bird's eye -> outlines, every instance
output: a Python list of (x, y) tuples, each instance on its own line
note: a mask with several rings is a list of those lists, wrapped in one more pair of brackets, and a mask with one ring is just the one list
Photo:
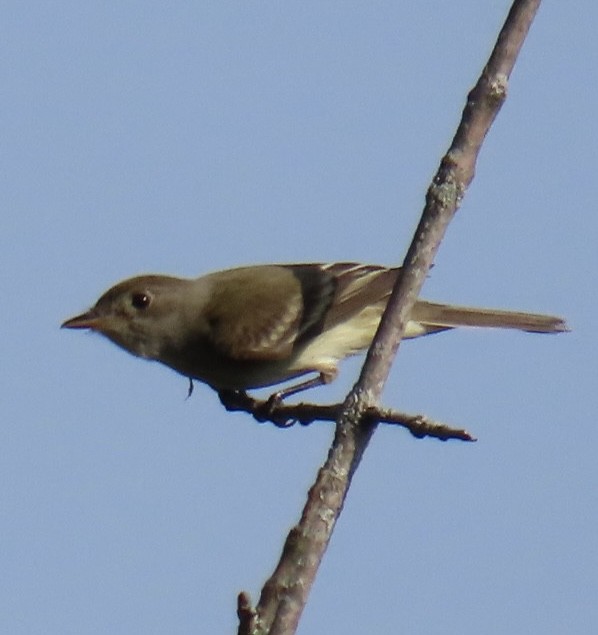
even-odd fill
[(131, 300), (132, 305), (137, 309), (145, 309), (150, 305), (151, 301), (151, 296), (147, 293), (133, 293)]

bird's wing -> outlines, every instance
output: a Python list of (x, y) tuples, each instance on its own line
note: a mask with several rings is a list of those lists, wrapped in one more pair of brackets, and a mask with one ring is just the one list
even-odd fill
[(263, 265), (230, 270), (213, 274), (213, 294), (206, 311), (211, 343), (222, 355), (241, 360), (273, 360), (284, 359), (290, 355), (297, 341), (319, 328), (334, 297), (336, 286), (334, 277), (317, 265)]
[(350, 319), (368, 307), (376, 307), (381, 315), (387, 303), (401, 268), (390, 268), (381, 266), (352, 263), (334, 263), (322, 265), (323, 270), (334, 277), (336, 282), (336, 291), (334, 300), (325, 318), (324, 329), (331, 328)]
[(211, 342), (221, 353), (233, 358), (249, 360), (269, 360), (284, 359), (291, 354), (295, 346), (310, 341), (321, 333), (350, 319), (367, 307), (377, 306), (382, 313), (399, 271), (385, 267), (352, 263), (268, 265), (235, 269), (214, 274), (213, 297), (207, 308)]

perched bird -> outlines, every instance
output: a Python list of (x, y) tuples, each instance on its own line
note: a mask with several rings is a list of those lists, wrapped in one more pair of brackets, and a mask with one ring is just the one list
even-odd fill
[[(312, 379), (288, 387), (276, 394), (282, 398), (313, 386), (330, 382), (337, 376), (338, 362), (369, 347), (400, 269), (351, 263), (295, 264), (250, 266), (215, 272), (195, 279), (184, 279), (160, 275), (144, 275), (120, 282), (103, 294), (91, 309), (64, 322), (62, 328), (87, 329), (100, 333), (134, 355), (163, 363), (192, 380), (200, 380), (220, 392), (244, 390), (274, 385), (310, 373), (317, 373)], [(417, 300), (404, 337), (414, 338), (462, 326), (506, 328), (539, 333), (554, 333), (568, 330), (564, 320), (558, 317), (530, 313), (467, 307)]]

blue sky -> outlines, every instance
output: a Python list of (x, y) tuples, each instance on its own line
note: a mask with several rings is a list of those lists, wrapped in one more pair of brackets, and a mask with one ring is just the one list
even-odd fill
[[(142, 271), (191, 276), (233, 265), (262, 262), (353, 260), (386, 264), (400, 263), (421, 210), (424, 194), (510, 4), (467, 0), (453, 3), (241, 2), (7, 2), (1, 10), (0, 29), (3, 65), (2, 134), (2, 364), (0, 368), (0, 631), (17, 635), (236, 632), (235, 595), (245, 589), (255, 597), (277, 560), (284, 536), (296, 519), (332, 436), (329, 423), (282, 431), (224, 411), (209, 388), (199, 386), (188, 401), (186, 381), (168, 369), (132, 358), (98, 337), (59, 330), (60, 321), (88, 307), (107, 286)], [(480, 438), (476, 445), (415, 440), (399, 429), (379, 428), (363, 460), (298, 632), (436, 634), (595, 633), (598, 626), (597, 468), (596, 241), (597, 64), (597, 4), (586, 2), (583, 11), (545, 2), (513, 74), (508, 100), (483, 148), (474, 182), (444, 242), (423, 293), (429, 299), (564, 314), (574, 332), (554, 337), (504, 332), (458, 331), (402, 345), (385, 392), (385, 404), (468, 427)], [(313, 392), (314, 400), (338, 400), (355, 379), (360, 362), (351, 360), (333, 385)]]

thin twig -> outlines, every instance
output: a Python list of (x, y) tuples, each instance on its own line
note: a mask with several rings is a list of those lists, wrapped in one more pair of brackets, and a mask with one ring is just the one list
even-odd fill
[[(278, 404), (271, 409), (269, 400), (262, 400), (254, 398), (243, 392), (220, 393), (221, 401), (227, 410), (233, 412), (239, 411), (249, 413), (260, 423), (269, 422), (280, 428), (287, 428), (297, 424), (306, 426), (318, 421), (336, 421), (344, 408), (342, 403), (330, 404), (325, 405), (308, 403), (288, 404)], [(430, 437), (445, 441), (452, 439), (471, 442), (477, 440), (467, 430), (453, 427), (420, 414), (411, 414), (387, 408), (370, 407), (364, 414), (364, 420), (373, 423), (377, 422), (402, 427), (406, 429), (414, 436), (418, 438)]]
[(256, 611), (252, 608), (250, 595), (245, 592), (241, 592), (238, 596), (237, 601), (237, 614), (239, 621), (239, 628), (238, 630), (239, 634), (244, 633), (254, 633), (256, 626)]

